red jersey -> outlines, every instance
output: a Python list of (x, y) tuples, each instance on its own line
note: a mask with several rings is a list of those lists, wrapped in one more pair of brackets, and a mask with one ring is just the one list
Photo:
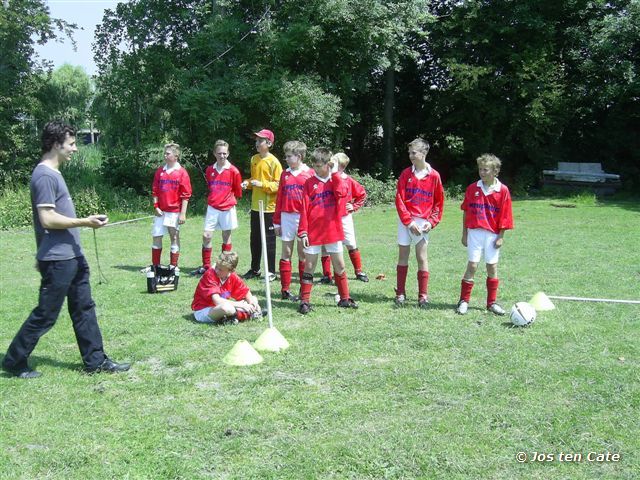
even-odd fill
[(342, 241), (344, 237), (341, 212), (344, 208), (345, 199), (348, 192), (348, 186), (339, 173), (335, 172), (329, 179), (321, 179), (316, 175), (309, 178), (305, 183), (303, 191), (303, 200), (298, 231), (298, 236), (308, 235), (309, 245), (323, 245)]
[(155, 173), (152, 185), (152, 195), (158, 199), (158, 207), (164, 212), (180, 212), (182, 200), (188, 200), (192, 194), (192, 189), (189, 176), (186, 170), (177, 163), (173, 168), (169, 169), (165, 165), (157, 169)]
[(242, 178), (238, 169), (227, 161), (222, 171), (218, 171), (216, 163), (207, 167), (205, 175), (209, 191), (207, 202), (209, 206), (222, 211), (226, 211), (237, 205), (237, 199), (242, 196)]
[(395, 201), (397, 212), (402, 223), (407, 226), (411, 223), (413, 217), (423, 218), (430, 222), (433, 229), (441, 221), (444, 205), (444, 191), (440, 176), (438, 172), (429, 166), (427, 175), (419, 179), (415, 174), (414, 166), (404, 169), (398, 180), (396, 197)]
[(512, 212), (512, 205), (510, 193), (507, 187), (496, 179), (496, 183), (487, 191), (482, 188), (482, 180), (472, 184), (467, 187), (464, 199), (461, 205), (461, 209), (465, 211), (465, 227), (472, 229), (479, 228), (498, 233), (502, 230), (512, 229), (514, 226)]
[(281, 174), (273, 221), (274, 225), (281, 225), (281, 212), (296, 213), (300, 213), (302, 206), (302, 200), (304, 185), (307, 180), (315, 174), (314, 170), (304, 165), (294, 174), (289, 167)]
[[(348, 192), (344, 203), (343, 201), (344, 208), (340, 215), (344, 216), (350, 213), (354, 213), (364, 206), (367, 196), (364, 187), (352, 177), (343, 172), (342, 174), (342, 178), (348, 186)], [(353, 206), (353, 210), (347, 213), (346, 206), (349, 202)]]
[(237, 301), (243, 300), (250, 291), (249, 287), (245, 283), (235, 272), (231, 272), (227, 279), (223, 283), (216, 274), (214, 266), (207, 269), (197, 285), (191, 307), (193, 311), (197, 311), (207, 307), (215, 307), (212, 296), (216, 294), (225, 299), (233, 299)]

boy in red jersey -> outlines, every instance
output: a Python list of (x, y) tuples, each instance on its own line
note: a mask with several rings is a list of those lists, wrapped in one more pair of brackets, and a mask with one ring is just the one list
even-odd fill
[(442, 218), (444, 203), (444, 192), (439, 173), (432, 168), (425, 160), (430, 147), (428, 143), (421, 138), (417, 138), (408, 144), (408, 152), (410, 160), (413, 166), (405, 169), (401, 174), (398, 180), (395, 204), (399, 216), (398, 229), (398, 238), (399, 254), (397, 268), (397, 284), (395, 302), (397, 306), (404, 306), (406, 293), (405, 289), (408, 270), (408, 262), (411, 245), (415, 245), (416, 255), (418, 266), (417, 278), (418, 282), (418, 307), (423, 308), (428, 308), (428, 285), (429, 275), (427, 249), (430, 231), (438, 225)]
[[(360, 252), (356, 243), (355, 229), (352, 214), (358, 211), (365, 203), (367, 195), (363, 186), (349, 175), (345, 171), (350, 161), (349, 157), (343, 152), (339, 152), (334, 155), (332, 159), (337, 166), (342, 178), (348, 185), (348, 194), (343, 204), (345, 208), (341, 213), (344, 236), (344, 244), (347, 248), (351, 262), (354, 268), (354, 272), (357, 280), (368, 283), (369, 279), (362, 269), (362, 262)], [(323, 256), (321, 257), (323, 272), (321, 283), (332, 283), (331, 274), (330, 257), (323, 252)]]
[(209, 191), (207, 202), (208, 204), (204, 225), (202, 249), (202, 266), (193, 272), (194, 275), (202, 275), (211, 265), (212, 243), (213, 232), (217, 229), (222, 231), (222, 252), (232, 251), (231, 231), (238, 227), (236, 209), (237, 199), (242, 196), (241, 175), (238, 169), (228, 161), (229, 151), (229, 144), (223, 140), (217, 140), (214, 147), (215, 164), (208, 166), (206, 170), (205, 176)]
[(175, 143), (165, 144), (164, 153), (165, 165), (157, 169), (153, 178), (152, 190), (155, 218), (153, 223), (152, 232), (153, 241), (152, 250), (152, 265), (160, 265), (163, 235), (168, 232), (171, 240), (170, 264), (174, 266), (178, 264), (180, 246), (179, 231), (179, 226), (185, 223), (188, 204), (192, 191), (189, 175), (185, 169), (179, 164), (180, 150), (179, 145)]
[(238, 262), (238, 255), (234, 252), (222, 252), (218, 257), (214, 267), (205, 271), (196, 288), (191, 306), (195, 320), (204, 323), (219, 323), (227, 321), (242, 321), (252, 318), (258, 318), (263, 315), (258, 301), (244, 282), (235, 272)]
[[(295, 141), (288, 141), (283, 147), (288, 168), (281, 175), (273, 220), (275, 235), (282, 238), (282, 247), (280, 264), (281, 298), (295, 301), (299, 298), (292, 294), (290, 289), (292, 274), (292, 267), (291, 262), (293, 247), (298, 230), (304, 185), (307, 179), (314, 175), (314, 171), (304, 163), (307, 147), (303, 142)], [(299, 279), (301, 279), (304, 271), (304, 252), (301, 239), (297, 243)]]
[(350, 298), (349, 291), (342, 250), (342, 241), (344, 237), (341, 219), (342, 205), (348, 193), (348, 187), (337, 170), (337, 166), (332, 160), (332, 154), (327, 148), (316, 148), (312, 155), (315, 175), (306, 180), (303, 191), (303, 200), (298, 231), (298, 236), (302, 239), (305, 256), (305, 269), (301, 281), (299, 313), (306, 314), (311, 310), (310, 297), (313, 284), (313, 274), (323, 246), (331, 256), (335, 274), (335, 282), (338, 288), (340, 299), (337, 307), (348, 308), (358, 308), (356, 302)]
[(505, 310), (496, 302), (499, 282), (497, 274), (497, 266), (500, 250), (503, 244), (505, 231), (513, 228), (512, 204), (509, 189), (496, 178), (501, 168), (501, 162), (495, 155), (485, 154), (477, 158), (480, 180), (471, 184), (467, 187), (464, 200), (461, 206), (463, 212), (463, 221), (462, 244), (467, 247), (468, 255), (468, 262), (465, 274), (461, 282), (461, 290), (460, 299), (456, 310), (457, 314), (466, 314), (474, 283), (474, 276), (483, 253), (486, 264), (487, 274), (486, 284), (487, 290), (486, 309), (497, 315), (505, 315)]

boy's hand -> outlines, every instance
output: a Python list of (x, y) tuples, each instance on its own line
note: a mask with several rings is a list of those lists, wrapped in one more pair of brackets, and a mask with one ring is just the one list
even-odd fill
[(419, 228), (415, 222), (411, 222), (408, 227), (411, 233), (412, 233), (415, 235), (421, 235), (422, 233), (422, 232)]
[(160, 217), (163, 215), (163, 211), (158, 207), (155, 207), (154, 212), (155, 216)]
[(432, 224), (429, 222), (428, 222), (423, 226), (422, 231), (424, 233), (428, 233), (432, 228)]
[(498, 237), (495, 242), (494, 245), (496, 249), (500, 248), (503, 244), (504, 239), (502, 237)]
[(346, 206), (346, 212), (348, 213), (352, 213), (354, 210), (353, 204), (351, 203), (347, 203)]
[(248, 180), (247, 182), (246, 180), (241, 182), (241, 187), (243, 190), (247, 189), (248, 185)]
[(305, 235), (305, 236), (301, 238), (302, 244), (304, 248), (308, 248), (310, 245), (309, 246), (309, 241), (308, 236)]
[(463, 246), (467, 247), (468, 240), (467, 239), (467, 233), (465, 230), (462, 235), (461, 242)]
[(257, 180), (251, 180), (251, 185), (254, 187), (261, 188), (262, 186), (263, 185), (261, 181)]
[(179, 215), (178, 222), (178, 224), (184, 224), (186, 221), (186, 214), (181, 212)]
[(280, 237), (281, 235), (281, 227), (279, 226), (275, 226), (274, 224), (274, 235)]

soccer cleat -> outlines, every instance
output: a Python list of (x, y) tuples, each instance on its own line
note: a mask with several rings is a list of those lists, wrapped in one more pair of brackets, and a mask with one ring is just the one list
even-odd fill
[(301, 314), (305, 315), (309, 313), (312, 309), (311, 305), (307, 302), (302, 302), (299, 307), (298, 312)]
[(269, 314), (267, 309), (261, 309), (261, 311), (252, 313), (250, 317), (252, 320), (256, 320), (260, 321)]
[(324, 284), (331, 284), (333, 283), (332, 279), (328, 276), (324, 275), (325, 276), (322, 276), (319, 282), (319, 283)]
[(468, 309), (468, 302), (464, 301), (465, 300), (460, 300), (456, 308), (456, 313), (460, 315), (464, 315), (467, 313)]
[(397, 294), (394, 300), (395, 305), (398, 307), (404, 307), (406, 299), (404, 294)]
[(356, 272), (356, 279), (363, 282), (369, 282), (369, 279), (366, 273), (362, 272), (358, 272), (357, 274)]
[(275, 280), (276, 280), (276, 275), (273, 273), (269, 273), (268, 276), (268, 281), (271, 282)]
[(255, 271), (251, 269), (250, 268), (242, 277), (242, 278), (247, 280), (260, 277), (260, 275), (261, 275), (259, 271)]
[(298, 296), (293, 294), (289, 291), (287, 290), (283, 290), (285, 291), (281, 291), (281, 299), (284, 300), (290, 300), (295, 302), (299, 301), (299, 297)]
[(418, 307), (422, 309), (426, 309), (429, 308), (429, 300), (425, 297), (420, 297), (418, 300)]
[(235, 325), (239, 324), (239, 320), (237, 318), (236, 314), (231, 314), (233, 315), (226, 315), (219, 319), (215, 323), (218, 325)]
[(144, 274), (148, 273), (152, 271), (152, 267), (150, 266), (148, 266), (141, 269), (140, 268), (140, 273), (143, 274)]
[(194, 276), (202, 276), (207, 270), (208, 269), (203, 266), (202, 266), (197, 269), (191, 272), (191, 275)]
[(358, 304), (352, 299), (350, 298), (346, 298), (348, 299), (342, 299), (338, 302), (337, 306), (341, 308), (351, 308), (356, 309), (358, 308)]
[(493, 303), (487, 307), (487, 310), (492, 313), (496, 315), (501, 316), (505, 315), (505, 310), (497, 303)]

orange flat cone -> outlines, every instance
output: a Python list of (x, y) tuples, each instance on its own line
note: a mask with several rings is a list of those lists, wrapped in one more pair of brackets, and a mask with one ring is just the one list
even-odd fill
[(258, 338), (254, 343), (254, 348), (260, 351), (279, 352), (286, 349), (290, 346), (288, 341), (286, 339), (274, 326), (266, 329)]
[(534, 307), (536, 311), (548, 311), (556, 309), (554, 305), (546, 294), (542, 292), (537, 292), (531, 299), (528, 303), (529, 303)]
[(228, 365), (235, 366), (247, 366), (261, 363), (263, 361), (263, 357), (245, 340), (239, 340), (234, 346), (223, 358), (223, 362)]

